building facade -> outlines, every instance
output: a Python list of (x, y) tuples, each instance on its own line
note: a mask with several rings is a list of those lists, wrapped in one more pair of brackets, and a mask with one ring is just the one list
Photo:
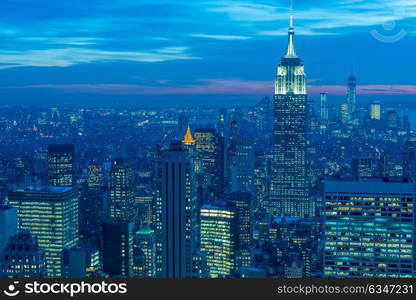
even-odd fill
[(46, 254), (47, 274), (49, 278), (58, 278), (62, 277), (62, 262), (64, 249), (78, 246), (79, 236), (78, 216), (79, 212), (78, 205), (78, 190), (70, 187), (44, 187), (36, 190), (24, 191), (9, 191), (8, 200), (9, 205), (16, 207), (18, 211), (18, 226), (20, 230), (26, 230), (36, 237), (41, 248), (45, 249)]
[(122, 157), (120, 158), (116, 158), (112, 160), (109, 183), (110, 195), (109, 219), (130, 222), (135, 216), (135, 211), (134, 207), (135, 203), (134, 190), (134, 171), (130, 160), (126, 158)]
[(236, 230), (236, 218), (235, 211), (231, 208), (208, 205), (204, 205), (201, 209), (201, 222), (200, 227), (201, 251), (207, 253), (207, 265), (210, 278), (224, 278), (232, 276), (235, 270)]
[(1, 277), (12, 278), (46, 278), (47, 276), (45, 254), (45, 250), (39, 247), (37, 238), (26, 231), (20, 233), (10, 237), (6, 247), (3, 251), (0, 259), (2, 267), (0, 271)]
[(171, 144), (170, 148), (162, 151), (160, 160), (158, 164), (158, 177), (156, 201), (156, 227), (157, 243), (159, 251), (157, 260), (159, 276), (163, 278), (181, 278), (192, 277), (193, 270), (192, 263), (196, 245), (197, 237), (196, 227), (197, 223), (195, 182), (192, 163), (189, 158), (188, 151), (182, 146), (182, 142), (178, 141)]
[(75, 151), (73, 145), (61, 144), (53, 144), (48, 146), (48, 185), (53, 186), (74, 186), (74, 181), (73, 177), (74, 173), (74, 161)]
[(366, 181), (328, 181), (325, 185), (324, 241), (324, 277), (413, 277), (415, 261), (415, 224), (414, 205), (416, 197), (416, 186), (414, 182), (408, 182), (388, 181), (380, 179), (370, 179)]

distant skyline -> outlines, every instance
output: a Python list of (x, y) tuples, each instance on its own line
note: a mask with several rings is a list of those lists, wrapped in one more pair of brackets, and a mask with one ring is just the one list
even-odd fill
[[(152, 100), (162, 99), (165, 104), (197, 100), (214, 102), (246, 100), (272, 95), (274, 78), (278, 61), (286, 50), (289, 4), (290, 0), (174, 0), (88, 0), (55, 1), (3, 0), (1, 4), (0, 41), (2, 46), (0, 50), (0, 104), (26, 103), (33, 104), (68, 102), (101, 104), (152, 104)], [(305, 62), (309, 94), (315, 96), (324, 91), (337, 98), (346, 95), (346, 82), (352, 67), (358, 80), (358, 94), (366, 98), (409, 96), (416, 95), (414, 48), (416, 44), (416, 2), (408, 0), (389, 1), (385, 0), (364, 1), (358, 0), (295, 0), (296, 47)]]

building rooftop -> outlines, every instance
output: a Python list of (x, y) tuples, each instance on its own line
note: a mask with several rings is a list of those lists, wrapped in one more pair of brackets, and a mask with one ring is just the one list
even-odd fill
[(15, 192), (44, 192), (61, 193), (73, 190), (75, 188), (71, 187), (66, 187), (48, 186), (44, 186), (40, 187), (37, 187), (29, 189), (16, 189)]
[(414, 181), (406, 179), (396, 179), (374, 178), (369, 178), (357, 180), (352, 179), (348, 178), (349, 179), (335, 180), (329, 180), (325, 182), (325, 191), (333, 193), (358, 193), (362, 194), (369, 193), (378, 194), (376, 193), (383, 194), (389, 193), (392, 194), (416, 194), (415, 183)]
[(5, 211), (13, 208), (15, 207), (9, 206), (11, 205), (1, 204), (0, 207), (0, 211)]
[(135, 234), (150, 234), (154, 233), (154, 229), (153, 231), (149, 226), (144, 226)]

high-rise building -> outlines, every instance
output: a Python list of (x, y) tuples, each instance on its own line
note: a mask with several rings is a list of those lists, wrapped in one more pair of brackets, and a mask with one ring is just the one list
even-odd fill
[(403, 174), (405, 178), (407, 178), (416, 179), (416, 138), (409, 138), (405, 143), (403, 151)]
[(356, 91), (357, 81), (355, 76), (351, 75), (348, 79), (347, 98), (347, 102), (349, 111), (349, 115), (350, 119), (353, 119), (353, 116), (356, 110)]
[(232, 276), (235, 270), (235, 235), (236, 231), (235, 216), (235, 212), (232, 208), (208, 205), (205, 205), (201, 208), (200, 219), (201, 217), (200, 226), (201, 251), (207, 253), (207, 265), (210, 278), (223, 278)]
[(328, 98), (328, 94), (326, 93), (321, 93), (320, 96), (320, 119), (322, 123), (326, 123), (329, 119), (329, 111)]
[(194, 135), (196, 143), (195, 144), (195, 171), (199, 181), (199, 184), (203, 193), (202, 197), (207, 200), (211, 200), (224, 192), (225, 176), (225, 162), (224, 139), (217, 133), (215, 129), (209, 128), (199, 128), (195, 130)]
[(324, 241), (324, 277), (413, 277), (415, 261), (415, 219), (414, 208), (416, 197), (416, 186), (414, 182), (404, 181), (391, 181), (379, 179), (368, 179), (364, 181), (328, 181), (325, 185)]
[(341, 121), (343, 124), (347, 124), (350, 119), (348, 118), (350, 117), (349, 112), (349, 107), (347, 103), (341, 103), (339, 106), (339, 117)]
[(104, 165), (96, 161), (91, 161), (88, 165), (88, 179), (87, 177), (88, 188), (91, 190), (99, 190), (103, 187), (104, 183)]
[(1, 206), (0, 204), (0, 251), (2, 251), (6, 246), (8, 242), (10, 237), (16, 234), (17, 234), (18, 223), (17, 222), (17, 209), (14, 207), (7, 205), (2, 204)]
[(271, 181), (270, 179), (273, 173), (272, 167), (274, 158), (273, 154), (260, 153), (256, 153), (255, 158), (255, 171), (254, 169), (255, 179), (254, 183), (255, 189), (255, 193), (254, 191), (255, 199), (253, 205), (256, 208), (264, 208), (268, 212), (272, 211), (275, 206), (269, 201), (269, 193), (270, 189)]
[(182, 142), (178, 141), (171, 144), (170, 148), (162, 151), (160, 160), (158, 164), (158, 190), (156, 198), (157, 213), (156, 230), (158, 247), (159, 251), (157, 260), (159, 276), (165, 278), (179, 278), (192, 277), (193, 270), (192, 264), (197, 234), (196, 233), (196, 201), (195, 184), (192, 164), (189, 158), (188, 151), (182, 146)]
[(136, 234), (134, 240), (134, 246), (135, 250), (138, 249), (143, 257), (142, 263), (139, 265), (134, 264), (134, 277), (141, 278), (154, 278), (156, 275), (156, 247), (155, 232), (148, 226), (143, 226)]
[(373, 120), (381, 120), (381, 105), (379, 101), (374, 101), (370, 106), (370, 118)]
[(178, 132), (181, 134), (185, 131), (189, 124), (189, 117), (186, 112), (182, 111), (180, 111), (178, 117)]
[(74, 173), (74, 161), (75, 151), (73, 145), (61, 144), (52, 144), (48, 146), (48, 184), (51, 186), (70, 186), (74, 185), (74, 181), (73, 177)]
[(110, 219), (129, 222), (135, 217), (134, 175), (134, 171), (131, 163), (129, 159), (123, 157), (119, 157), (112, 160), (109, 183), (110, 195)]
[(103, 271), (113, 277), (129, 278), (133, 276), (133, 270), (134, 262), (133, 264), (134, 235), (133, 237), (134, 223), (131, 221), (127, 221), (111, 219), (103, 222), (103, 247), (102, 251), (103, 261)]
[(270, 137), (270, 133), (274, 132), (273, 131), (273, 107), (274, 105), (273, 101), (274, 100), (269, 97), (264, 97), (256, 106), (256, 128), (257, 132), (261, 132), (264, 133), (260, 136), (258, 136), (259, 139), (263, 139), (268, 140)]
[(385, 119), (386, 124), (385, 124), (388, 129), (398, 130), (399, 129), (401, 125), (401, 121), (399, 115), (397, 111), (393, 109), (387, 109), (384, 115), (385, 115), (384, 119)]
[(49, 278), (58, 278), (62, 277), (62, 261), (64, 249), (78, 246), (79, 235), (78, 216), (78, 190), (70, 187), (43, 187), (36, 190), (20, 191), (21, 190), (9, 192), (8, 199), (9, 204), (17, 208), (18, 212), (18, 225), (20, 230), (27, 230), (38, 239), (39, 246), (46, 251), (47, 274)]
[(21, 233), (14, 235), (10, 237), (6, 247), (1, 253), (0, 263), (1, 261), (0, 277), (15, 278), (45, 278), (47, 275), (46, 268), (45, 251), (39, 247), (37, 238), (26, 231), (22, 231)]
[(88, 165), (88, 172), (86, 193), (85, 202), (83, 206), (80, 202), (80, 207), (83, 214), (84, 214), (83, 218), (87, 226), (87, 230), (95, 232), (99, 229), (104, 216), (104, 196), (103, 192), (104, 180), (104, 165), (95, 161), (91, 161)]
[(234, 211), (235, 215), (235, 252), (235, 267), (237, 274), (241, 268), (248, 267), (252, 267), (252, 257), (253, 235), (253, 229), (252, 222), (253, 218), (252, 193), (237, 192), (239, 193), (234, 193), (226, 194), (227, 205)]
[(352, 175), (356, 178), (366, 178), (373, 177), (377, 175), (377, 166), (375, 161), (374, 158), (370, 157), (354, 157), (352, 161)]
[(249, 139), (241, 137), (237, 139), (235, 147), (235, 153), (233, 161), (233, 165), (231, 169), (231, 192), (253, 192), (254, 188), (254, 151), (253, 142)]
[(307, 135), (307, 104), (306, 75), (304, 71), (304, 65), (300, 58), (296, 55), (294, 41), (295, 31), (293, 27), (293, 16), (291, 16), (290, 28), (288, 35), (288, 46), (287, 53), (282, 58), (278, 68), (275, 84), (274, 154), (274, 175), (269, 198), (271, 210), (269, 213), (274, 216), (299, 216), (297, 217), (309, 216), (313, 214), (313, 206), (309, 199), (309, 185), (307, 179), (307, 162), (306, 157)]
[(128, 158), (120, 156), (112, 160), (110, 172), (109, 185), (109, 215), (102, 223), (103, 232), (102, 236), (103, 242), (103, 271), (111, 276), (128, 278), (133, 276), (134, 256), (134, 235), (136, 216), (136, 212), (134, 186), (134, 172), (132, 164)]

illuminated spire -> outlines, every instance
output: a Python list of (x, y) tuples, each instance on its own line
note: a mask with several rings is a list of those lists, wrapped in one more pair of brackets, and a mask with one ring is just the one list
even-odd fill
[(184, 137), (183, 142), (184, 145), (194, 145), (195, 143), (195, 141), (192, 136), (190, 127), (188, 125), (187, 131)]
[(296, 53), (294, 43), (294, 36), (295, 34), (293, 22), (293, 0), (291, 0), (290, 11), (290, 26), (288, 34), (288, 48), (287, 52), (286, 57), (296, 57)]

